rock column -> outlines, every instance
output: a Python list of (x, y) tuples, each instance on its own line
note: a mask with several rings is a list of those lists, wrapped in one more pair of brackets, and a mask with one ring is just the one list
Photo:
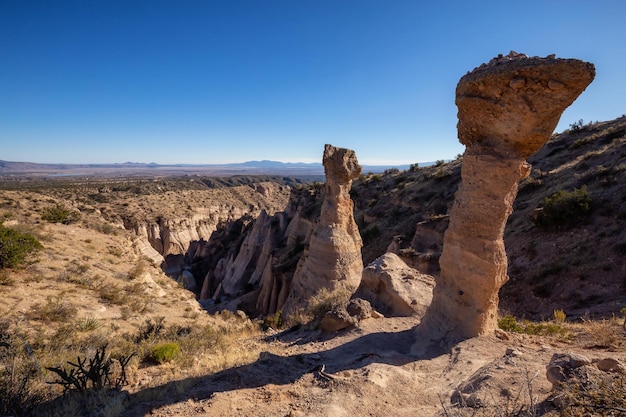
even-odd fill
[(504, 229), (518, 190), (518, 181), (529, 174), (531, 166), (524, 161), (543, 146), (557, 125), (562, 112), (579, 96), (595, 77), (594, 65), (579, 60), (530, 57), (512, 52), (507, 57), (500, 56), (467, 74), (459, 81), (456, 92), (456, 104), (458, 108), (458, 133), (460, 142), (466, 146), (462, 166), (462, 182), (456, 194), (440, 260), (441, 272), (434, 290), (432, 303), (423, 321), (422, 328), (433, 338), (463, 339), (487, 333), (497, 328), (498, 291), (507, 280), (507, 259), (503, 239)]
[(287, 315), (301, 308), (305, 308), (312, 297), (322, 290), (339, 295), (345, 295), (346, 302), (360, 284), (363, 267), (361, 254), (362, 242), (359, 231), (354, 219), (353, 204), (349, 193), (353, 179), (357, 178), (361, 172), (361, 167), (353, 150), (326, 145), (323, 157), (326, 178), (324, 198), (319, 221), (315, 226), (309, 241), (309, 246), (301, 259), (295, 272), (291, 290), (284, 306), (283, 313)]

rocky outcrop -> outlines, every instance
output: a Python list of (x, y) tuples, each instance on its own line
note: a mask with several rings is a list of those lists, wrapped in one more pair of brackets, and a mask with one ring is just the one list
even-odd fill
[(525, 160), (546, 142), (555, 128), (562, 112), (574, 101), (594, 78), (595, 70), (592, 64), (573, 59), (539, 58), (512, 53), (505, 57), (501, 56), (467, 74), (459, 81), (456, 92), (459, 140), (466, 146), (462, 167), (462, 180), (450, 214), (450, 224), (445, 234), (443, 251), (440, 260), (441, 272), (434, 291), (432, 303), (423, 321), (428, 334), (435, 337), (448, 336), (454, 339), (461, 339), (486, 333), (497, 328), (498, 291), (507, 279), (507, 259), (503, 241), (504, 228), (518, 190), (518, 181), (529, 175), (530, 167)]
[(363, 265), (361, 254), (362, 241), (353, 214), (353, 203), (349, 194), (352, 181), (360, 175), (361, 169), (355, 154), (352, 150), (326, 145), (324, 150), (323, 161), (326, 177), (324, 198), (319, 221), (315, 226), (308, 243), (308, 247), (300, 261), (292, 282), (290, 293), (282, 311), (287, 315), (307, 305), (310, 298), (323, 289), (332, 293), (344, 291), (348, 298), (357, 288), (360, 282)]
[[(199, 299), (213, 302), (219, 299), (232, 300), (240, 298), (241, 303), (238, 307), (243, 308), (250, 314), (273, 314), (282, 308), (291, 287), (292, 278), (306, 242), (311, 233), (313, 225), (311, 207), (316, 207), (316, 202), (320, 197), (315, 188), (297, 188), (291, 190), (291, 195), (285, 209), (272, 215), (263, 212), (255, 219), (237, 229), (232, 228), (202, 245), (203, 256), (196, 269), (198, 274), (204, 277)], [(252, 298), (240, 296), (253, 290), (256, 295), (252, 303), (243, 300)]]
[(200, 209), (186, 217), (176, 218), (159, 218), (152, 221), (138, 221), (131, 219), (126, 220), (124, 225), (126, 229), (133, 231), (136, 235), (145, 238), (155, 250), (163, 256), (186, 254), (192, 241), (207, 240), (220, 224), (238, 219), (246, 215), (254, 217), (259, 214), (259, 210), (248, 210), (230, 205), (216, 205)]
[(363, 271), (361, 283), (355, 295), (369, 301), (376, 310), (387, 316), (400, 316), (423, 315), (431, 302), (433, 289), (435, 282), (431, 276), (422, 274), (414, 269), (407, 266), (396, 254), (386, 253), (368, 265)]

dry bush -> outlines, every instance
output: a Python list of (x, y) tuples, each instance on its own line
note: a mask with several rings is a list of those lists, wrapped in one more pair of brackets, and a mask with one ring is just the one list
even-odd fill
[(551, 336), (555, 336), (567, 339), (570, 335), (568, 329), (564, 324), (565, 316), (555, 311), (555, 322), (532, 322), (528, 320), (523, 320), (519, 322), (517, 320), (514, 316), (506, 315), (498, 319), (498, 327), (505, 331), (532, 335)]
[(621, 319), (613, 317), (609, 319), (595, 320), (585, 320), (581, 323), (576, 323), (571, 325), (572, 331), (576, 333), (576, 340), (586, 348), (614, 348), (626, 343), (625, 337), (626, 335), (625, 329), (623, 329)]
[(134, 266), (129, 270), (128, 274), (128, 278), (132, 280), (133, 280), (140, 277), (146, 272), (147, 272), (149, 265), (148, 261), (144, 258), (139, 258), (141, 259), (138, 259)]
[(502, 393), (486, 392), (482, 396), (475, 392), (470, 394), (464, 394), (458, 393), (454, 396), (457, 402), (451, 406), (446, 405), (446, 401), (440, 396), (439, 398), (443, 416), (448, 417), (537, 417), (543, 414), (539, 401), (533, 390), (533, 383), (538, 374), (531, 375), (527, 368), (525, 372), (525, 383), (521, 385), (515, 393), (503, 396)]
[(100, 282), (96, 289), (101, 299), (106, 302), (110, 304), (121, 305), (125, 304), (128, 300), (127, 294), (118, 284), (112, 283)]
[(10, 334), (8, 321), (2, 320), (0, 324), (0, 415), (19, 415), (29, 411), (46, 398), (46, 391), (41, 380), (41, 370), (32, 356), (32, 349), (28, 343), (24, 341), (24, 336), (20, 334)]
[(609, 416), (613, 417), (622, 416), (626, 416), (626, 374), (622, 373), (606, 373), (597, 380), (593, 381), (571, 381), (562, 385), (556, 391), (552, 396), (552, 400), (560, 408), (561, 416), (574, 417), (601, 416)]
[(316, 326), (326, 313), (335, 308), (346, 303), (350, 298), (351, 294), (346, 288), (339, 288), (332, 291), (325, 288), (322, 288), (309, 300), (305, 308), (301, 308), (289, 315), (286, 319), (281, 316), (283, 323), (286, 327), (292, 327), (296, 325), (307, 325)]
[(49, 322), (67, 322), (74, 318), (77, 311), (76, 307), (67, 302), (62, 300), (62, 295), (58, 296), (47, 296), (45, 304), (38, 303), (33, 305), (33, 306), (28, 314), (29, 319), (38, 320)]

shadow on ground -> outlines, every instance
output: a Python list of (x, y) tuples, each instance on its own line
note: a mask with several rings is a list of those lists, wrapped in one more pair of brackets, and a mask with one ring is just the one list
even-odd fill
[[(129, 408), (122, 416), (127, 417), (136, 417), (148, 414), (152, 409), (192, 399), (198, 401), (209, 399), (214, 393), (261, 387), (269, 384), (282, 385), (293, 383), (306, 374), (311, 373), (327, 375), (347, 370), (355, 370), (372, 363), (380, 363), (399, 366), (415, 361), (431, 359), (449, 353), (451, 349), (442, 347), (431, 347), (427, 349), (420, 349), (423, 353), (416, 355), (411, 353), (411, 348), (418, 343), (418, 331), (415, 328), (397, 332), (381, 332), (364, 335), (334, 348), (316, 352), (286, 356), (275, 355), (268, 352), (262, 352), (258, 360), (250, 364), (231, 368), (210, 375), (169, 382), (160, 386), (145, 389), (129, 395), (128, 402)], [(270, 337), (292, 346), (315, 341), (321, 343), (333, 337), (320, 335), (313, 341), (309, 332), (294, 331), (287, 331)], [(153, 399), (148, 403), (145, 399)]]

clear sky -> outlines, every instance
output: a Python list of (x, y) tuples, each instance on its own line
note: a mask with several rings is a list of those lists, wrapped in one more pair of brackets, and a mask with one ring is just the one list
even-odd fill
[(0, 0), (0, 160), (61, 163), (155, 162), (160, 163), (222, 163), (264, 159), (295, 162), (320, 162), (325, 142), (355, 150), (361, 164), (395, 164), (450, 159), (465, 150), (457, 141), (454, 91), (460, 77), (482, 63), (513, 50), (530, 55), (585, 59), (596, 64), (597, 78), (562, 117), (558, 132), (578, 120), (609, 120), (626, 114), (626, 0), (431, 1), (405, 0), (143, 0)]

